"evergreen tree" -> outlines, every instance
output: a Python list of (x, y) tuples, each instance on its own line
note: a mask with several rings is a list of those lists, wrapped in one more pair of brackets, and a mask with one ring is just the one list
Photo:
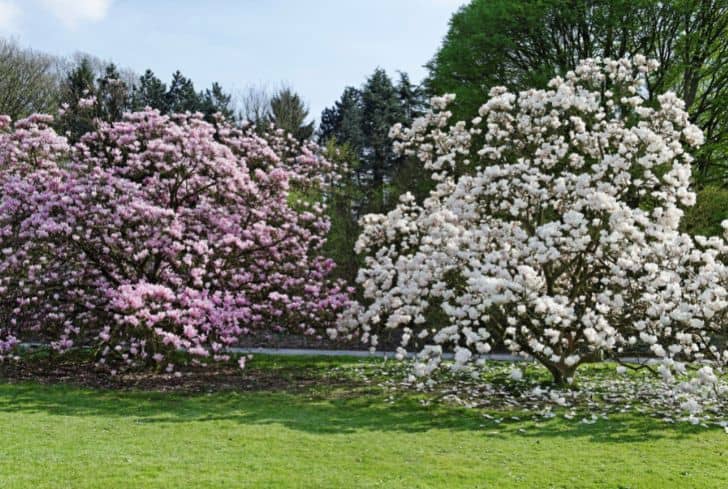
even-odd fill
[(167, 101), (166, 97), (167, 87), (149, 68), (139, 79), (139, 84), (134, 87), (133, 102), (134, 110), (142, 110), (146, 107), (149, 107), (160, 110), (163, 114), (167, 112)]
[(338, 100), (334, 106), (325, 108), (322, 112), (318, 130), (317, 132), (317, 136), (321, 142), (325, 143), (336, 138), (336, 132), (338, 131), (340, 115), (335, 106), (339, 104)]
[(57, 124), (60, 132), (68, 136), (71, 141), (76, 141), (81, 135), (94, 129), (93, 121), (96, 114), (94, 107), (88, 104), (96, 97), (95, 76), (90, 60), (84, 57), (68, 74), (62, 85), (60, 101), (63, 113)]
[(201, 102), (199, 94), (196, 92), (192, 81), (184, 76), (178, 69), (173, 75), (169, 88), (165, 96), (167, 108), (167, 112), (174, 113), (195, 112), (201, 109)]
[(200, 95), (201, 103), (201, 110), (205, 115), (208, 120), (211, 120), (215, 114), (220, 113), (224, 118), (232, 120), (234, 117), (234, 111), (232, 105), (232, 95), (225, 93), (220, 84), (216, 82), (214, 82), (211, 88)]
[(390, 127), (397, 123), (409, 124), (412, 119), (422, 114), (425, 104), (423, 91), (412, 83), (406, 74), (400, 73), (396, 87), (384, 70), (377, 69), (361, 88), (347, 87), (338, 101), (322, 112), (318, 135), (319, 141), (326, 145), (332, 159), (345, 162), (349, 170), (338, 184), (337, 191), (330, 199), (330, 212), (333, 225), (331, 240), (326, 253), (344, 263), (343, 276), (348, 279), (355, 277), (359, 261), (342, 259), (350, 255), (353, 244), (351, 233), (358, 229), (359, 219), (366, 213), (386, 211), (397, 200), (389, 197), (398, 195), (406, 190), (413, 191), (418, 200), (428, 194), (430, 184), (426, 174), (421, 169), (421, 164), (413, 158), (403, 158), (394, 154), (389, 135)]
[(333, 107), (325, 109), (322, 114), (319, 130), (319, 137), (322, 142), (326, 142), (334, 138), (341, 143), (346, 145), (359, 157), (364, 146), (362, 93), (354, 87), (346, 87), (340, 99)]
[(97, 94), (97, 111), (96, 115), (101, 119), (107, 121), (116, 121), (121, 119), (124, 113), (130, 109), (130, 103), (129, 90), (126, 84), (121, 80), (121, 76), (116, 66), (112, 63), (106, 67), (104, 76), (98, 79)]
[[(411, 83), (407, 74), (401, 73), (396, 87), (383, 69), (377, 69), (366, 81), (360, 90), (352, 87), (347, 87), (339, 100), (333, 106), (323, 111), (318, 135), (321, 142), (336, 141), (338, 145), (345, 145), (355, 155), (357, 160), (354, 164), (356, 171), (351, 175), (357, 180), (362, 200), (353, 208), (360, 209), (360, 213), (380, 211), (387, 207), (389, 203), (388, 193), (395, 193), (386, 187), (403, 182), (397, 176), (405, 159), (394, 154), (389, 132), (392, 126), (397, 123), (408, 123), (422, 113), (425, 104), (422, 90)], [(407, 167), (407, 174), (412, 175), (411, 168)]]
[(308, 139), (312, 136), (314, 128), (314, 122), (306, 122), (308, 115), (308, 110), (299, 96), (289, 88), (283, 88), (276, 93), (270, 100), (271, 115), (270, 118), (272, 123), (291, 134), (297, 139), (302, 141)]
[(381, 189), (384, 183), (386, 174), (390, 172), (397, 159), (392, 150), (392, 142), (389, 136), (389, 131), (393, 125), (404, 120), (404, 112), (399, 99), (397, 91), (390, 78), (384, 70), (378, 68), (366, 82), (362, 90), (362, 112), (363, 122), (362, 126), (365, 143), (364, 150), (362, 155), (364, 164), (372, 179), (374, 189)]
[(342, 178), (333, 183), (326, 196), (327, 207), (331, 221), (331, 227), (324, 248), (326, 256), (333, 258), (337, 265), (334, 271), (337, 277), (344, 279), (349, 283), (354, 283), (361, 261), (360, 256), (352, 252), (360, 232), (359, 219), (362, 187), (355, 177), (357, 168), (351, 165), (358, 160), (357, 155), (348, 144), (338, 144), (336, 138), (332, 137), (326, 141), (324, 148), (324, 154), (328, 160), (337, 164), (341, 170)]
[(403, 115), (404, 123), (409, 124), (416, 118), (422, 115), (426, 105), (424, 93), (421, 87), (412, 84), (408, 74), (404, 72), (399, 72), (399, 80), (396, 88), (398, 97)]

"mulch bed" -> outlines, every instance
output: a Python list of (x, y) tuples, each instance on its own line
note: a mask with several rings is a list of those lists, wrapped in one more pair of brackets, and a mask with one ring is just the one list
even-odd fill
[(60, 356), (51, 362), (46, 360), (32, 360), (6, 361), (0, 364), (0, 381), (9, 383), (32, 382), (50, 385), (62, 384), (97, 389), (192, 393), (199, 393), (225, 391), (280, 391), (295, 392), (304, 391), (315, 387), (352, 385), (352, 379), (323, 373), (320, 369), (295, 367), (267, 368), (246, 367), (243, 371), (235, 365), (216, 365), (208, 367), (189, 367), (181, 366), (175, 374), (148, 370), (135, 371), (112, 375), (107, 371), (97, 368), (91, 360), (83, 359), (64, 359)]

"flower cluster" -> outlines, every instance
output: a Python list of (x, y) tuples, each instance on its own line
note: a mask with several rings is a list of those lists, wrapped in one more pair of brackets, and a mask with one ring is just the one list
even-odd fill
[(659, 96), (654, 107), (644, 104), (645, 78), (657, 64), (638, 55), (631, 60), (587, 59), (566, 76), (553, 79), (547, 89), (512, 93), (502, 87), (494, 88), (474, 121), (451, 123), (447, 105), (453, 96), (433, 98), (433, 110), (407, 128), (396, 126), (391, 130), (400, 151), (417, 156), (432, 173), (437, 186), (420, 206), (410, 194), (403, 195), (397, 208), (388, 214), (366, 216), (356, 250), (367, 256), (358, 278), (366, 302), (353, 309), (334, 334), (358, 335), (375, 347), (378, 330), (396, 330), (402, 335), (401, 357), (409, 345), (421, 346), (414, 373), (426, 376), (439, 366), (444, 348), (454, 352), (454, 368), (481, 362), (495, 346), (536, 359), (550, 371), (557, 383), (570, 382), (580, 364), (612, 358), (618, 361), (627, 351), (661, 359), (653, 368), (669, 381), (681, 376), (691, 364), (703, 367), (699, 376), (682, 386), (689, 390), (715, 380), (714, 370), (728, 361), (714, 337), (728, 322), (728, 247), (722, 238), (691, 237), (678, 231), (683, 207), (692, 205), (690, 149), (702, 144), (702, 132), (689, 121), (683, 102), (670, 92)]
[(8, 350), (20, 339), (42, 339), (61, 351), (79, 343), (99, 348), (99, 363), (115, 368), (156, 362), (171, 371), (170, 354), (182, 349), (201, 362), (227, 359), (226, 350), (252, 329), (263, 328), (311, 334), (331, 323), (348, 303), (348, 290), (327, 278), (335, 264), (318, 253), (330, 228), (322, 203), (311, 201), (296, 202), (293, 193), (300, 186), (320, 185), (314, 175), (332, 172), (331, 165), (312, 147), (273, 146), (253, 133), (223, 123), (209, 124), (198, 115), (161, 116), (156, 110), (127, 114), (121, 122), (102, 124), (72, 145), (49, 129), (49, 116), (35, 116), (12, 125), (3, 118), (0, 139), (0, 287), (3, 297), (0, 349)]

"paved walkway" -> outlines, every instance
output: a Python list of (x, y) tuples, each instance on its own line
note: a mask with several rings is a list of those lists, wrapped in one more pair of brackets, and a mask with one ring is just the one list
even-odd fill
[[(389, 351), (376, 351), (372, 353), (368, 351), (354, 350), (322, 350), (318, 349), (252, 348), (231, 348), (230, 351), (234, 353), (244, 353), (287, 356), (327, 356), (338, 357), (342, 356), (355, 357), (365, 357), (394, 358), (397, 353)], [(507, 362), (531, 362), (535, 360), (509, 354), (496, 354), (484, 355), (487, 360)], [(628, 363), (646, 363), (652, 359), (645, 357), (623, 357), (622, 361)], [(444, 353), (442, 358), (449, 359), (453, 359), (453, 353)], [(408, 357), (413, 358), (417, 354), (409, 351)]]
[[(394, 359), (397, 353), (390, 351), (377, 351), (373, 352), (358, 350), (336, 350), (314, 349), (282, 348), (242, 347), (233, 347), (228, 350), (233, 353), (274, 355), (287, 356), (320, 356), (374, 358)], [(505, 353), (497, 353), (484, 355), (487, 360), (506, 362), (533, 362), (533, 358), (526, 358)], [(623, 357), (622, 361), (626, 363), (641, 364), (647, 363), (653, 359), (646, 357)], [(22, 343), (20, 347), (35, 348), (48, 345), (41, 343)], [(445, 359), (453, 359), (453, 353), (445, 353), (441, 356)], [(416, 352), (408, 352), (407, 355), (410, 359), (416, 357)]]

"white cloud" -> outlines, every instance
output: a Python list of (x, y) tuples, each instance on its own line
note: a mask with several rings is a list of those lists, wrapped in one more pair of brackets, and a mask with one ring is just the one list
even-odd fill
[(41, 2), (47, 11), (58, 18), (63, 24), (70, 28), (74, 28), (83, 23), (101, 21), (107, 16), (112, 0), (42, 0)]
[(18, 21), (21, 14), (21, 10), (14, 2), (4, 0), (0, 2), (0, 33), (12, 33), (18, 30)]

